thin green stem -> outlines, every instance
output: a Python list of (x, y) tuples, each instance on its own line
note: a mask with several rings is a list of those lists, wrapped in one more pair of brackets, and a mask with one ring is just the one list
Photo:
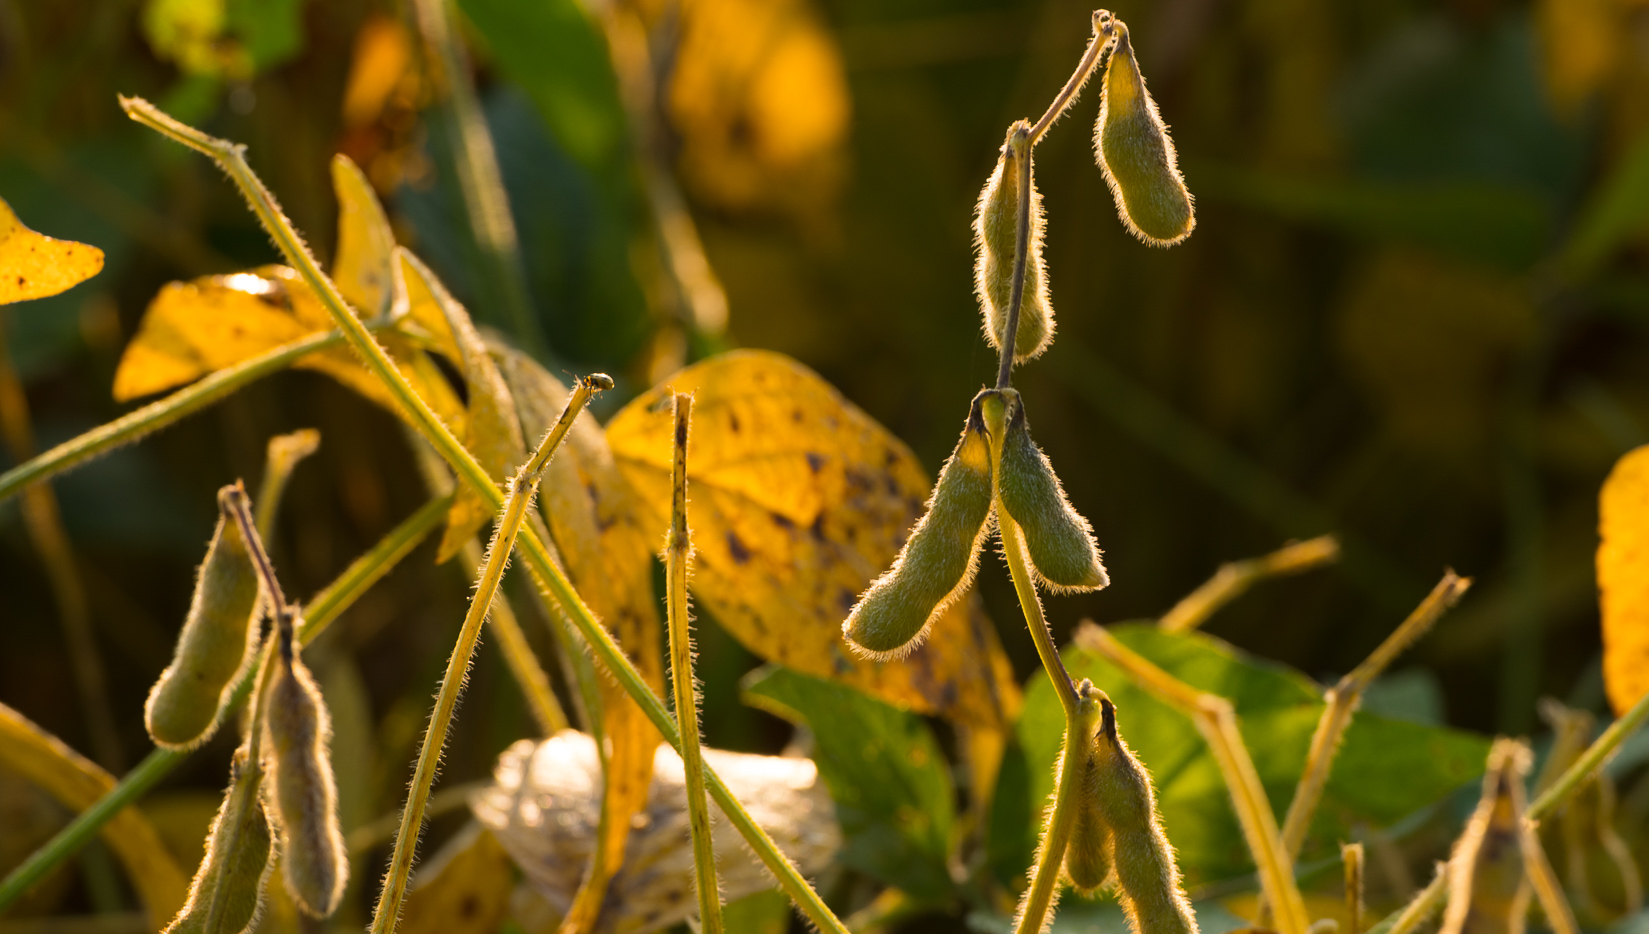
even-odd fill
[[(207, 136), (176, 121), (141, 99), (121, 98), (131, 117), (213, 158), (232, 177), (273, 239), (313, 288), (354, 349), (406, 413), (411, 423), (450, 465), (461, 481), (470, 484), (493, 510), (502, 508), (504, 495), (482, 467), (412, 388), (349, 308), (280, 211), (278, 204), (245, 163), (243, 147)], [(535, 584), (557, 602), (615, 681), (640, 706), (652, 724), (679, 753), (681, 738), (667, 709), (574, 588), (534, 528), (529, 526), (520, 534), (520, 544)], [(817, 926), (834, 934), (847, 934), (845, 927), (715, 773), (707, 766), (706, 775), (712, 797), (799, 908)]]
[(1342, 843), (1341, 851), (1344, 874), (1345, 901), (1347, 911), (1348, 925), (1345, 934), (1362, 934), (1364, 907), (1364, 848), (1361, 842)]
[[(110, 819), (141, 798), (188, 757), (190, 753), (156, 748), (100, 799), (74, 819), (0, 882), (0, 913), (4, 911), (58, 865), (78, 852)], [(307, 605), (304, 625), (298, 628), (298, 639), (307, 645), (443, 521), (454, 499), (450, 494), (431, 500), (357, 560)], [(235, 684), (227, 709), (237, 709), (250, 693), (258, 666), (251, 666)]]
[(692, 840), (701, 929), (706, 934), (720, 934), (724, 929), (704, 781), (698, 717), (698, 688), (693, 672), (687, 581), (691, 550), (687, 521), (687, 490), (686, 459), (692, 395), (678, 392), (674, 396), (674, 433), (672, 522), (666, 547), (667, 613), (672, 678), (677, 721), (681, 736), (687, 803)]
[(1048, 914), (1052, 908), (1077, 808), (1076, 799), (1087, 758), (1091, 754), (1093, 729), (1098, 709), (1097, 701), (1090, 700), (1071, 709), (1068, 714), (1054, 801), (1045, 815), (1043, 835), (1030, 884), (1018, 907), (1014, 929), (1017, 934), (1035, 934), (1045, 929)]
[(1001, 344), (998, 377), (995, 388), (1003, 391), (1011, 386), (1011, 374), (1017, 350), (1017, 329), (1022, 306), (1030, 235), (1030, 217), (1032, 202), (1032, 145), (1031, 128), (1022, 120), (1015, 127), (1006, 145), (1010, 149), (1017, 172), (1015, 252), (1009, 306), (1005, 320), (1005, 327), (1000, 339)]
[(1368, 934), (1410, 934), (1442, 909), (1447, 900), (1448, 892), (1448, 872), (1446, 863), (1439, 863), (1433, 880), (1412, 898), (1410, 902), (1369, 930)]
[(1649, 694), (1645, 694), (1622, 716), (1609, 726), (1599, 738), (1555, 781), (1530, 804), (1526, 813), (1531, 821), (1538, 822), (1561, 807), (1597, 770), (1601, 768), (1625, 739), (1632, 735), (1649, 715)]
[(1079, 701), (1073, 682), (1055, 646), (1029, 570), (1027, 553), (1021, 529), (1007, 513), (1005, 509), (997, 508), (996, 513), (1002, 547), (1027, 625), (1043, 665), (1066, 712), (1068, 718), (1074, 715)]
[(544, 340), (531, 305), (517, 231), (498, 163), (494, 143), (478, 102), (464, 51), (453, 27), (450, 0), (414, 0), (415, 17), (427, 47), (435, 51), (441, 63), (438, 72), (444, 83), (453, 126), (448, 134), (467, 220), (488, 271), (477, 282), (484, 295), (502, 306), (514, 335), (531, 351), (543, 352)]
[(1069, 109), (1092, 74), (1104, 71), (1113, 47), (1111, 40), (1115, 32), (1112, 16), (1106, 10), (1095, 10), (1093, 16), (1093, 34), (1083, 56), (1074, 72), (1030, 132), (1030, 143), (1033, 147), (1057, 119)]
[(344, 341), (342, 333), (332, 331), (310, 335), (217, 371), (170, 395), (63, 443), (0, 475), (0, 501), (4, 501), (29, 486), (66, 471), (86, 461), (169, 425), (231, 394), (249, 383), (285, 368), (304, 356), (336, 346)]
[(577, 380), (560, 419), (542, 441), (533, 455), (513, 478), (477, 586), (441, 682), (433, 712), (417, 759), (412, 786), (402, 817), (388, 873), (377, 904), (370, 930), (375, 934), (390, 934), (396, 926), (404, 898), (428, 797), (480, 631), (497, 592), (523, 521), (536, 493), (541, 473), (594, 393), (612, 386), (611, 379), (599, 373), (589, 378)]
[(1159, 619), (1159, 628), (1169, 632), (1187, 632), (1197, 629), (1218, 610), (1246, 592), (1258, 581), (1275, 576), (1297, 574), (1337, 560), (1340, 554), (1339, 541), (1331, 534), (1288, 545), (1269, 554), (1254, 558), (1222, 564), (1211, 578), (1179, 602)]
[[(495, 596), (487, 617), (488, 625), (496, 636), (507, 666), (521, 688), (529, 710), (544, 736), (550, 737), (570, 726), (564, 711), (505, 594), (501, 589)], [(472, 537), (461, 549), (461, 558), (471, 571), (472, 586), (478, 582), (483, 559), (480, 547)]]
[(273, 437), (267, 443), (265, 472), (260, 482), (255, 503), (255, 521), (259, 534), (267, 541), (271, 540), (275, 521), (289, 480), (297, 464), (317, 450), (320, 442), (320, 433), (314, 429), (301, 429), (294, 432)]

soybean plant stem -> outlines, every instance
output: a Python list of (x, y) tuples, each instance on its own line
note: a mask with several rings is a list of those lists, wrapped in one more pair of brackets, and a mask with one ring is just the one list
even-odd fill
[(1412, 898), (1408, 904), (1369, 930), (1368, 934), (1409, 934), (1436, 914), (1448, 900), (1448, 865), (1440, 862), (1433, 880)]
[[(543, 735), (549, 737), (569, 727), (569, 721), (549, 682), (548, 676), (539, 662), (504, 592), (500, 590), (495, 597), (487, 618), (491, 630), (496, 636), (507, 666), (521, 688), (529, 710)], [(483, 560), (482, 551), (476, 540), (472, 538), (464, 544), (460, 553), (461, 559), (472, 571), (472, 585), (478, 582)]]
[(1362, 934), (1364, 903), (1364, 848), (1361, 842), (1342, 843), (1341, 851), (1344, 874), (1345, 897), (1348, 923), (1346, 934)]
[(1305, 767), (1287, 813), (1283, 827), (1283, 842), (1290, 862), (1297, 857), (1305, 838), (1311, 817), (1320, 799), (1341, 739), (1367, 687), (1400, 653), (1428, 631), (1442, 614), (1455, 605), (1472, 583), (1449, 570), (1417, 608), (1359, 665), (1326, 693), (1326, 705), (1312, 738)]
[[(214, 159), (237, 184), (258, 218), (286, 257), (312, 287), (365, 365), (385, 386), (412, 424), (450, 465), (461, 482), (468, 483), (493, 510), (501, 509), (505, 497), (484, 469), (418, 395), (348, 307), (329, 278), (325, 276), (273, 198), (244, 161), (244, 147), (208, 136), (175, 120), (141, 99), (122, 98), (122, 103), (130, 117)], [(529, 571), (538, 587), (557, 602), (610, 674), (678, 753), (682, 747), (679, 732), (665, 707), (603, 625), (595, 617), (552, 556), (543, 538), (530, 525), (519, 536)], [(797, 906), (816, 925), (835, 934), (847, 934), (846, 928), (713, 771), (705, 769), (710, 794)]]
[[(79, 851), (110, 819), (143, 796), (191, 755), (187, 752), (156, 748), (88, 809), (81, 813), (0, 882), (0, 914), (49, 872)], [(357, 560), (306, 606), (305, 623), (297, 635), (304, 644), (314, 639), (445, 519), (454, 498), (449, 494), (431, 500)], [(227, 709), (236, 710), (250, 693), (258, 664), (249, 668), (234, 685)]]
[(672, 520), (666, 548), (667, 612), (672, 678), (677, 722), (680, 731), (701, 927), (704, 934), (722, 934), (724, 929), (704, 781), (698, 717), (698, 691), (692, 667), (692, 646), (688, 605), (687, 580), (691, 551), (686, 512), (687, 502), (686, 462), (692, 395), (678, 392), (674, 396), (674, 438)]
[(1246, 841), (1257, 866), (1263, 898), (1276, 907), (1279, 934), (1304, 934), (1310, 923), (1275, 818), (1251, 758), (1241, 738), (1236, 715), (1229, 701), (1185, 684), (1125, 646), (1100, 627), (1088, 622), (1078, 629), (1075, 639), (1080, 646), (1099, 654), (1123, 670), (1136, 684), (1190, 718), (1206, 740), (1224, 779)]
[(1093, 34), (1083, 56), (1074, 72), (1030, 132), (1030, 145), (1034, 146), (1058, 118), (1064, 114), (1074, 102), (1085, 84), (1096, 71), (1103, 73), (1113, 47), (1111, 40), (1115, 32), (1112, 15), (1106, 10), (1096, 10), (1093, 15)]
[(612, 387), (612, 380), (601, 373), (577, 380), (559, 421), (542, 440), (532, 457), (514, 476), (486, 556), (484, 567), (437, 693), (435, 706), (417, 760), (412, 785), (401, 821), (391, 861), (370, 928), (374, 934), (388, 934), (395, 928), (403, 901), (427, 801), (457, 703), (482, 625), (491, 607), (528, 508), (533, 502), (541, 473), (594, 393)]
[(1324, 535), (1306, 541), (1293, 543), (1264, 556), (1222, 564), (1211, 578), (1179, 602), (1159, 619), (1159, 628), (1171, 632), (1185, 632), (1197, 629), (1214, 613), (1244, 593), (1257, 582), (1268, 577), (1299, 573), (1337, 560), (1340, 555), (1339, 543), (1333, 535)]
[(1624, 740), (1633, 734), (1649, 714), (1649, 694), (1645, 694), (1623, 715), (1610, 725), (1598, 739), (1555, 781), (1530, 804), (1526, 812), (1529, 819), (1537, 823), (1563, 805), (1574, 792), (1600, 769)]
[(217, 371), (170, 395), (63, 443), (0, 475), (0, 501), (6, 500), (28, 486), (63, 472), (99, 455), (165, 427), (231, 394), (249, 383), (282, 369), (310, 354), (333, 347), (343, 342), (344, 336), (336, 330), (309, 335)]
[(1041, 660), (1069, 721), (1077, 712), (1079, 701), (1074, 684), (1053, 642), (1029, 568), (1022, 531), (998, 501), (995, 511), (1004, 554), (1030, 632)]
[(1076, 811), (1076, 797), (1092, 742), (1092, 717), (1086, 717), (1088, 729), (1084, 729), (1084, 717), (1073, 707), (1068, 713), (1065, 735), (1054, 801), (1044, 819), (1044, 830), (1030, 884), (1016, 913), (1015, 934), (1036, 934), (1044, 929), (1048, 913), (1052, 908)]
[(1022, 120), (1015, 128), (1007, 144), (1015, 159), (1014, 164), (1017, 170), (1015, 254), (1009, 306), (1005, 321), (1005, 329), (1000, 337), (1001, 353), (996, 388), (1000, 390), (1010, 388), (1012, 367), (1016, 356), (1018, 323), (1022, 305), (1030, 235), (1030, 216), (1032, 201), (1032, 141), (1029, 128)]

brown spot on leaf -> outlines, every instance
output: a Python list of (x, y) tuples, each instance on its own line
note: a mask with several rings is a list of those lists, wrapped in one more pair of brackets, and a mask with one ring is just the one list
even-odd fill
[(747, 547), (734, 531), (728, 529), (726, 536), (729, 552), (736, 563), (741, 565), (746, 564), (750, 560), (751, 554)]

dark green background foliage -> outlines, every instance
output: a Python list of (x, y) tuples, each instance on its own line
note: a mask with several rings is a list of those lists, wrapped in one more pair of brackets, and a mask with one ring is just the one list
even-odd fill
[[(1224, 561), (1268, 551), (1287, 539), (1336, 531), (1346, 547), (1340, 566), (1260, 588), (1210, 622), (1212, 636), (1326, 682), (1354, 666), (1451, 565), (1478, 585), (1369, 700), (1400, 719), (1358, 721), (1338, 770), (1407, 774), (1385, 791), (1334, 781), (1306, 859), (1359, 821), (1393, 822), (1471, 778), (1483, 744), (1457, 731), (1532, 731), (1539, 694), (1602, 711), (1593, 555), (1597, 488), (1616, 456), (1649, 437), (1649, 277), (1644, 250), (1649, 204), (1649, 9), (1590, 10), (1614, 52), (1558, 45), (1540, 5), (1504, 0), (1321, 2), (1314, 0), (1121, 0), (1143, 69), (1174, 135), (1199, 214), (1195, 235), (1173, 251), (1149, 250), (1124, 233), (1092, 155), (1093, 88), (1037, 150), (1058, 339), (1016, 378), (1043, 445), (1106, 552), (1111, 588), (1047, 602), (1059, 641), (1085, 616), (1106, 622), (1159, 615)], [(405, 13), (388, 0), (231, 4), (231, 27), (258, 65), (247, 79), (186, 75), (151, 49), (136, 0), (0, 1), (0, 193), (32, 229), (101, 246), (109, 262), (95, 280), (55, 298), (0, 310), (43, 448), (120, 414), (108, 393), (115, 364), (150, 298), (164, 282), (275, 261), (274, 249), (211, 165), (125, 120), (114, 95), (141, 94), (213, 133), (249, 143), (251, 160), (323, 259), (335, 234), (327, 159), (344, 150), (370, 168), (402, 239), (426, 259), (484, 325), (509, 327), (463, 214), (449, 148), (452, 114), (416, 88), (371, 126), (346, 126), (340, 108), (360, 26)], [(971, 395), (995, 373), (972, 292), (970, 212), (1010, 120), (1039, 113), (1083, 50), (1090, 10), (1069, 0), (816, 0), (810, 9), (846, 70), (852, 124), (830, 171), (741, 202), (688, 175), (683, 188), (731, 310), (726, 334), (688, 333), (688, 360), (725, 346), (771, 347), (814, 367), (938, 468)], [(259, 477), (267, 436), (305, 426), (322, 430), (321, 453), (298, 469), (272, 550), (290, 591), (306, 598), (425, 497), (394, 420), (323, 376), (297, 371), (276, 376), (157, 436), (54, 482), (83, 572), (127, 759), (146, 751), (140, 701), (169, 656), (222, 483)], [(619, 376), (603, 413), (646, 386), (660, 322), (667, 320), (635, 146), (600, 26), (571, 0), (462, 0), (478, 85), (519, 231), (530, 303), (555, 369)], [(469, 588), (455, 565), (431, 569), (427, 545), (312, 650), (316, 672), (352, 702), (337, 710), (345, 825), (386, 812), (403, 790), (407, 764)], [(87, 739), (51, 594), (12, 501), (0, 505), (0, 698), (83, 750)], [(1127, 698), (1120, 722), (1158, 773), (1170, 836), (1214, 881), (1243, 868), (1231, 816), (1188, 725), (1144, 698)], [(1279, 813), (1316, 714), (1299, 676), (1195, 639), (1158, 661), (1199, 686), (1231, 690)], [(514, 687), (491, 647), (482, 649), (446, 761), (445, 782), (486, 777), (496, 752), (530, 729)], [(1056, 720), (1007, 579), (989, 556), (979, 585), (1029, 693), (1033, 739), (1010, 748), (1004, 786), (1043, 788)], [(738, 679), (756, 662), (705, 618), (700, 641), (708, 743), (777, 752), (789, 727), (738, 703)], [(219, 789), (230, 742), (221, 737), (166, 787)], [(807, 721), (818, 683), (772, 674), (754, 688)], [(953, 751), (949, 732), (880, 709), (862, 715), (930, 750)], [(1019, 814), (1018, 833), (993, 838), (993, 858), (1027, 859), (1031, 815)], [(657, 144), (666, 162), (705, 129), (667, 119)], [(1399, 733), (1436, 753), (1393, 763), (1377, 751)], [(815, 722), (827, 779), (850, 766)], [(1098, 662), (1074, 656), (1073, 671), (1110, 685)], [(1150, 656), (1154, 633), (1130, 629), (1129, 641)], [(937, 846), (950, 810), (926, 815)]]

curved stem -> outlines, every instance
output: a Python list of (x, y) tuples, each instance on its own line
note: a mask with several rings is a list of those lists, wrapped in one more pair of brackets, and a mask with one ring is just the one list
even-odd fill
[(137, 440), (231, 394), (249, 383), (286, 367), (305, 356), (341, 344), (345, 338), (337, 330), (310, 335), (217, 371), (170, 395), (63, 443), (0, 475), (0, 501), (4, 501), (26, 487), (65, 471), (112, 449)]
[(427, 802), (452, 719), (481, 628), (494, 599), (525, 516), (537, 490), (540, 474), (595, 391), (611, 387), (611, 379), (599, 375), (577, 381), (560, 419), (513, 479), (487, 555), (486, 561), (439, 688), (434, 709), (417, 760), (412, 785), (399, 828), (389, 870), (376, 907), (370, 930), (376, 934), (387, 934), (395, 928), (403, 901)]
[(672, 522), (666, 547), (667, 615), (672, 679), (677, 722), (681, 733), (687, 804), (692, 842), (701, 927), (704, 934), (721, 934), (724, 928), (704, 783), (698, 719), (698, 691), (692, 668), (692, 647), (688, 607), (687, 580), (691, 551), (686, 514), (687, 500), (686, 455), (692, 395), (678, 392), (674, 397), (674, 436)]
[(1074, 715), (1079, 703), (1074, 684), (1053, 642), (1028, 565), (1028, 560), (1021, 530), (1004, 509), (998, 508), (996, 512), (1003, 550), (1017, 594), (1040, 659), (1069, 718)]
[(1112, 16), (1106, 11), (1100, 10), (1094, 13), (1093, 21), (1094, 31), (1086, 50), (1075, 71), (1030, 132), (1030, 144), (1034, 145), (1052, 125), (1075, 101), (1081, 90), (1092, 74), (1097, 71), (1103, 72), (1113, 46), (1110, 40), (1115, 32)]
[[(469, 483), (492, 509), (501, 509), (505, 497), (484, 469), (418, 395), (348, 307), (329, 278), (325, 276), (273, 199), (244, 161), (243, 147), (210, 137), (176, 121), (141, 99), (122, 98), (122, 104), (132, 118), (216, 160), (241, 190), (253, 210), (287, 258), (309, 282), (353, 348), (405, 412), (413, 427), (420, 431), (464, 483)], [(535, 584), (557, 602), (615, 681), (639, 706), (672, 747), (680, 752), (681, 738), (666, 708), (609, 633), (584, 602), (533, 527), (528, 527), (520, 534), (520, 544)], [(814, 924), (835, 934), (847, 934), (845, 927), (714, 772), (706, 768), (710, 794), (786, 892)]]
[(1169, 632), (1186, 632), (1195, 630), (1221, 608), (1243, 594), (1257, 582), (1270, 577), (1300, 573), (1337, 560), (1340, 555), (1339, 541), (1332, 535), (1323, 535), (1306, 541), (1293, 543), (1264, 556), (1222, 564), (1211, 578), (1161, 616), (1158, 622), (1159, 628)]

